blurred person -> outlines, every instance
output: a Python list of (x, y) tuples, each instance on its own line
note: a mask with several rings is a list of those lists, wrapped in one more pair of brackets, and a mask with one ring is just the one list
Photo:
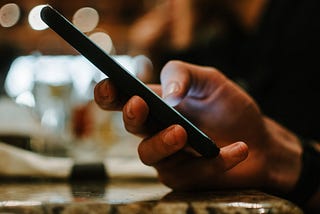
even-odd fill
[[(148, 22), (149, 38), (141, 37), (139, 42), (145, 46), (134, 43), (135, 50), (143, 50), (160, 57), (159, 65), (165, 65), (161, 72), (160, 84), (149, 86), (214, 140), (222, 150), (217, 158), (206, 158), (200, 157), (186, 145), (186, 132), (181, 126), (175, 125), (156, 133), (152, 133), (145, 124), (148, 113), (148, 107), (142, 98), (135, 96), (124, 102), (110, 80), (103, 81), (95, 87), (95, 100), (105, 110), (122, 110), (124, 123), (128, 131), (143, 138), (138, 150), (142, 162), (156, 168), (163, 183), (176, 190), (199, 190), (239, 188), (256, 188), (285, 197), (304, 207), (312, 207), (319, 211), (320, 198), (319, 187), (320, 178), (319, 143), (320, 137), (318, 121), (320, 105), (317, 99), (319, 91), (317, 61), (317, 51), (320, 46), (320, 34), (319, 15), (320, 2), (315, 0), (259, 0), (189, 1), (188, 6), (182, 5), (184, 1), (169, 0), (157, 8), (157, 13), (147, 14), (153, 18), (138, 21), (141, 25), (131, 32), (137, 32), (147, 26), (140, 23)], [(181, 26), (173, 23), (186, 23), (180, 32), (184, 39), (175, 40), (173, 35), (178, 35), (170, 26)], [(189, 15), (188, 22), (183, 22), (184, 16), (168, 15), (184, 7)], [(171, 59), (186, 60), (167, 63)], [(151, 25), (151, 20), (158, 24)]]

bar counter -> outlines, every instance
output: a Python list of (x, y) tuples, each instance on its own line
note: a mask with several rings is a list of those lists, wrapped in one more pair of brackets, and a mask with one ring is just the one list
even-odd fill
[(264, 213), (273, 214), (277, 213), (286, 214), (298, 214), (303, 213), (297, 206), (285, 200), (254, 190), (230, 191), (202, 192), (174, 192), (154, 179), (119, 179), (106, 182), (98, 181), (80, 181), (82, 182), (29, 180), (25, 181), (2, 181), (0, 185), (0, 213), (52, 213), (56, 214), (91, 213), (97, 214), (102, 213), (122, 214), (149, 213), (158, 213), (165, 214), (169, 213), (204, 214), (206, 213), (211, 214), (235, 213), (239, 214), (246, 213)]

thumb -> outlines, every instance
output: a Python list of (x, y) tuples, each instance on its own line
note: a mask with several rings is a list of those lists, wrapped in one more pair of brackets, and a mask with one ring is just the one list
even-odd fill
[(220, 163), (222, 166), (224, 170), (228, 170), (232, 168), (247, 158), (248, 154), (248, 146), (243, 142), (239, 142), (241, 141), (237, 142), (221, 148), (218, 158), (221, 162)]
[(166, 103), (172, 106), (174, 106), (178, 105), (188, 92), (190, 85), (190, 78), (189, 69), (187, 68), (185, 63), (178, 61), (169, 61), (164, 67), (161, 72), (161, 76), (162, 96), (163, 98)]
[(163, 98), (165, 102), (171, 106), (175, 106), (179, 104), (181, 102), (182, 98), (183, 97), (179, 96), (179, 93), (181, 89), (181, 87), (180, 83), (175, 81), (172, 81), (164, 88), (163, 93)]

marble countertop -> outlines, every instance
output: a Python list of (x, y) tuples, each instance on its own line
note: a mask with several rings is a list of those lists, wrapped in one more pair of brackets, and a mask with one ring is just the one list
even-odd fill
[(120, 179), (107, 182), (96, 181), (76, 182), (71, 183), (64, 181), (33, 181), (31, 180), (22, 182), (14, 181), (0, 181), (0, 213), (36, 213), (73, 214), (92, 213), (96, 214), (103, 213), (121, 214), (136, 213), (158, 213), (165, 214), (170, 213), (204, 214), (235, 213), (239, 214), (246, 213), (266, 213), (270, 214), (277, 213), (299, 214), (303, 212), (295, 205), (287, 201), (255, 190), (233, 191), (201, 192), (172, 192), (170, 189), (153, 179)]

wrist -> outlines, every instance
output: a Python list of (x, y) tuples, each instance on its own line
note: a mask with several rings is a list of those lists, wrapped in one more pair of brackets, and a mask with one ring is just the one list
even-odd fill
[(283, 195), (293, 189), (298, 181), (302, 166), (301, 162), (302, 154), (302, 147), (299, 138), (291, 132), (279, 124), (268, 118), (265, 118), (265, 123), (268, 135), (267, 144), (268, 145), (266, 157), (267, 173), (267, 180), (266, 187), (268, 191), (276, 194)]
[(320, 193), (320, 144), (300, 138), (295, 135), (270, 119), (265, 118), (268, 135), (267, 144), (268, 146), (266, 155), (267, 177), (267, 181), (265, 186), (267, 191), (285, 198), (305, 208), (311, 207), (319, 209)]
[[(286, 196), (286, 198), (304, 207), (311, 207), (319, 202), (320, 175), (320, 150), (317, 149), (316, 146), (320, 146), (314, 142), (309, 140), (301, 139), (303, 149), (302, 160), (301, 158), (302, 164), (302, 168), (300, 173), (299, 178), (295, 186)], [(320, 207), (317, 205), (318, 210)]]

